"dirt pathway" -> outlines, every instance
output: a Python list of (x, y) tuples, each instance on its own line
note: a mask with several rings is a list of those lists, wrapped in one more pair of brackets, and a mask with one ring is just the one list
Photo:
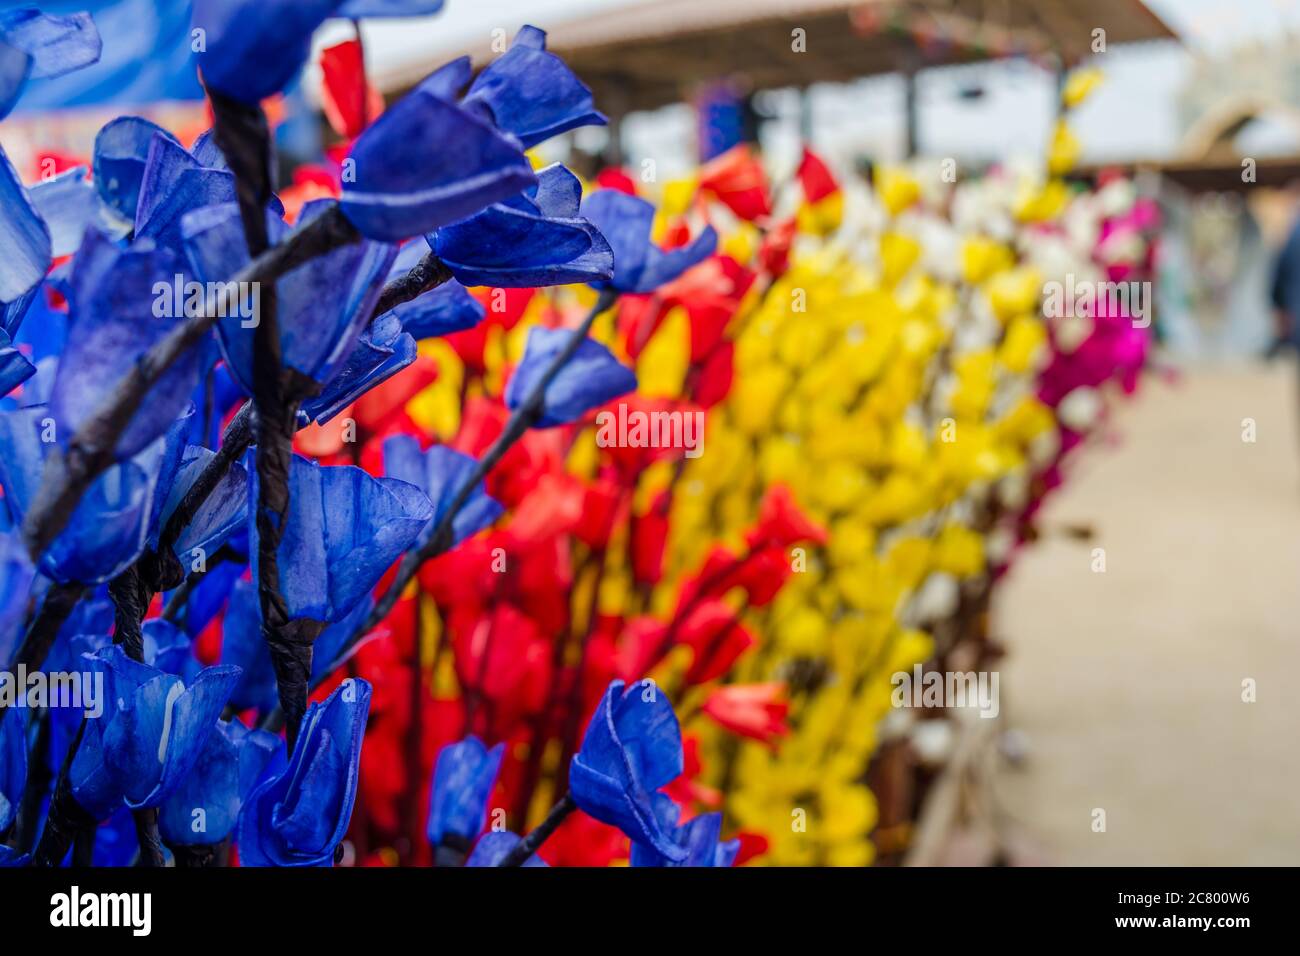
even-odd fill
[[(998, 803), (1044, 850), (1049, 861), (1072, 864), (1300, 864), (1300, 457), (1295, 368), (1283, 363), (1269, 367), (1189, 369), (1175, 385), (1155, 381), (1116, 419), (1122, 444), (1085, 451), (1065, 488), (1043, 515), (1045, 530), (1082, 522), (1096, 530), (1091, 543), (1051, 534), (1015, 568), (994, 610), (994, 631), (1010, 647), (1000, 683), (1006, 725), (1025, 732), (1028, 755), (1021, 769), (1004, 770), (997, 782)], [(1255, 419), (1257, 441), (1242, 442), (1243, 418)], [(1095, 547), (1105, 548), (1106, 572), (1090, 569)], [(1094, 808), (1106, 810), (1106, 832), (1092, 831)], [(1255, 680), (1258, 701), (1244, 704), (1242, 684)]]

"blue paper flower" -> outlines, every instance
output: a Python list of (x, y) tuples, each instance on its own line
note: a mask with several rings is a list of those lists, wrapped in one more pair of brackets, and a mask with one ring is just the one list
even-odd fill
[(320, 395), (303, 403), (302, 411), (309, 421), (326, 423), (367, 391), (413, 363), (417, 356), (416, 340), (402, 328), (401, 322), (393, 310), (374, 320), (363, 332), (342, 367), (326, 385)]
[(27, 749), (25, 708), (7, 707), (0, 714), (0, 843), (15, 821), (25, 788), (27, 773)]
[(429, 841), (436, 849), (449, 836), (460, 838), (468, 844), (485, 826), (487, 806), (500, 766), (505, 746), (499, 743), (489, 750), (475, 735), (464, 740), (444, 747), (438, 756), (432, 781), (427, 831)]
[[(241, 667), (242, 675), (231, 695), (231, 704), (238, 710), (254, 708), (264, 713), (270, 712), (278, 703), (278, 689), (269, 649), (261, 630), (261, 617), (256, 585), (246, 580), (237, 580), (230, 588), (229, 602), (223, 621), (223, 635), (220, 663)], [(313, 643), (311, 679), (314, 685), (328, 674), (347, 640), (364, 621), (374, 603), (370, 599), (361, 600), (342, 620), (326, 626)]]
[(397, 317), (404, 331), (417, 340), (447, 335), (476, 327), (486, 314), (483, 307), (458, 281), (450, 280), (406, 302), (400, 304), (388, 313)]
[[(114, 465), (99, 476), (82, 497), (66, 527), (42, 555), (39, 566), (43, 573), (60, 582), (100, 583), (114, 577), (140, 556), (156, 526), (157, 510), (179, 462), (168, 451), (176, 443), (164, 435), (130, 459)], [(42, 479), (45, 456), (53, 444), (54, 421), (47, 406), (39, 405), (0, 413), (0, 486), (14, 523), (20, 525)]]
[[(544, 391), (542, 413), (536, 427), (553, 427), (575, 421), (588, 411), (635, 389), (637, 384), (634, 372), (620, 363), (605, 346), (586, 337)], [(573, 334), (570, 330), (533, 327), (529, 332), (524, 355), (508, 384), (505, 396), (506, 405), (513, 410), (520, 406), (555, 358), (564, 350)]]
[(545, 32), (527, 24), (519, 30), (507, 52), (482, 71), (473, 84), (465, 100), (465, 106), (483, 105), (488, 108), (498, 128), (516, 136), (526, 148), (576, 127), (606, 124), (606, 117), (594, 109), (591, 92), (557, 56), (545, 50)]
[(237, 830), (241, 864), (253, 866), (328, 866), (347, 829), (356, 796), (358, 767), (371, 694), (370, 683), (358, 678), (348, 678), (322, 703), (313, 703), (307, 709), (298, 741), (284, 773), (259, 785), (245, 803)]
[[(234, 534), (245, 525), (247, 517), (247, 473), (240, 464), (233, 462), (175, 541), (173, 553), (187, 568), (195, 557), (209, 558)], [(162, 510), (161, 522), (165, 524), (216, 452), (203, 447), (188, 444)]]
[(109, 122), (100, 129), (94, 142), (92, 168), (95, 189), (103, 202), (129, 223), (134, 224), (140, 190), (152, 142), (156, 136), (176, 143), (174, 136), (163, 128), (141, 117), (123, 116)]
[(21, 8), (14, 10), (0, 11), (0, 119), (9, 114), (27, 79), (59, 76), (91, 64), (99, 59), (102, 43), (89, 13), (82, 12), (64, 16), (45, 15), (33, 8)]
[(36, 209), (4, 150), (0, 147), (0, 248), (5, 252), (0, 258), (0, 304), (7, 307), (31, 291), (44, 277), (51, 263), (51, 240), (49, 231)]
[(56, 258), (74, 253), (80, 245), (87, 226), (96, 221), (99, 210), (98, 198), (94, 187), (86, 177), (86, 167), (79, 166), (32, 185), (28, 191), (34, 206), (50, 232), (52, 256)]
[(570, 768), (570, 794), (580, 809), (599, 821), (616, 826), (635, 841), (646, 843), (668, 861), (681, 862), (689, 855), (662, 826), (652, 803), (653, 792), (675, 779), (683, 770), (682, 740), (678, 722), (669, 702), (649, 682), (624, 689), (624, 681), (616, 680), (610, 684), (586, 730), (582, 745)]
[[(496, 867), (512, 851), (522, 838), (511, 831), (494, 831), (483, 834), (465, 864), (468, 867)], [(521, 865), (525, 867), (546, 867), (549, 865), (536, 855), (532, 855)]]
[[(169, 137), (156, 134), (150, 141), (138, 193), (134, 221), (134, 235), (138, 238), (153, 238), (160, 247), (179, 249), (184, 234), (183, 221), (187, 213), (205, 207), (236, 202), (235, 178), (229, 170), (205, 167), (190, 153)], [(284, 212), (277, 199), (272, 199), (272, 206), (277, 214)], [(225, 276), (208, 276), (213, 281), (229, 278)]]
[[(187, 684), (192, 683), (203, 669), (193, 651), (191, 639), (173, 624), (159, 617), (142, 622), (144, 662), (160, 671), (180, 678)], [(46, 670), (71, 670), (80, 666), (83, 655), (93, 655), (109, 647), (113, 642), (106, 626), (91, 633), (80, 633), (70, 638), (62, 649), (57, 647), (46, 660)], [(61, 650), (67, 657), (55, 657), (56, 652)]]
[[(395, 435), (386, 439), (383, 444), (385, 474), (418, 487), (426, 494), (433, 507), (432, 517), (420, 536), (420, 543), (426, 541), (451, 506), (461, 486), (476, 469), (478, 462), (472, 457), (441, 445), (434, 445), (424, 452), (420, 451), (418, 439), (408, 435)], [(493, 523), (503, 512), (502, 506), (487, 494), (484, 482), (480, 481), (458, 512), (452, 523), (454, 545)]]
[(531, 287), (606, 280), (613, 275), (613, 253), (598, 231), (578, 215), (582, 188), (574, 175), (558, 163), (539, 171), (536, 185), (521, 195), (494, 205), (464, 220), (444, 227), (426, 238), (441, 260), (463, 284), (472, 286)]
[(625, 293), (650, 293), (714, 253), (717, 241), (716, 233), (711, 226), (705, 228), (689, 245), (665, 251), (653, 242), (651, 234), (655, 212), (654, 206), (642, 199), (613, 189), (601, 189), (590, 194), (582, 201), (581, 212), (603, 234), (613, 251), (615, 265), (614, 278), (607, 283), (609, 287)]
[[(319, 382), (329, 382), (352, 353), (360, 335), (369, 322), (397, 248), (389, 244), (366, 241), (344, 245), (287, 273), (276, 282), (277, 318), (283, 364)], [(250, 261), (238, 208), (230, 203), (194, 211), (184, 218), (185, 249), (194, 271), (203, 281), (224, 281)], [(217, 321), (218, 338), (232, 374), (248, 394), (252, 394), (256, 325), (258, 317), (231, 314)], [(291, 230), (277, 215), (267, 215), (271, 242), (280, 242)], [(308, 203), (298, 219), (297, 229), (324, 212), (331, 202)], [(256, 289), (252, 291), (252, 305), (256, 304)]]
[(686, 857), (677, 862), (663, 856), (652, 846), (636, 840), (632, 842), (630, 863), (634, 867), (731, 867), (739, 850), (739, 840), (720, 842), (722, 815), (718, 813), (701, 814), (684, 825), (679, 825), (680, 809), (672, 799), (662, 793), (653, 795), (652, 806), (661, 830), (686, 852)]
[(0, 36), (0, 120), (8, 115), (18, 98), (29, 76), (32, 64), (31, 57), (22, 50), (8, 43)]
[(243, 803), (255, 787), (270, 776), (283, 772), (285, 761), (283, 739), (266, 731), (248, 729), (237, 720), (219, 721), (208, 737), (199, 758), (180, 786), (160, 807), (159, 828), (164, 841), (170, 845), (213, 845), (221, 842), (234, 831)]
[(470, 68), (467, 57), (441, 68), (383, 113), (357, 140), (344, 166), (341, 210), (363, 234), (375, 239), (398, 240), (425, 233), (472, 215), (492, 203), (514, 196), (536, 180), (517, 140), (498, 131), (489, 120), (455, 102), (455, 94), (469, 80)]
[[(156, 342), (165, 337), (184, 319), (159, 298), (159, 290), (170, 290), (181, 265), (171, 252), (143, 239), (126, 249), (118, 245), (95, 229), (90, 229), (73, 262), (68, 342), (60, 358), (50, 398), (50, 411), (58, 427), (58, 442), (65, 444), (99, 408), (119, 382)], [(150, 389), (118, 441), (116, 452), (117, 461), (132, 457), (167, 430), (189, 404), (191, 394), (198, 381), (202, 348), (195, 346), (169, 367)]]
[(239, 674), (238, 668), (218, 666), (203, 669), (187, 688), (179, 677), (127, 658), (120, 645), (113, 644), (83, 658), (103, 679), (103, 714), (87, 720), (83, 739), (70, 767), (69, 779), (79, 805), (100, 820), (115, 808), (117, 795), (132, 809), (157, 806), (179, 786), (194, 765), (225, 704)]
[(199, 62), (205, 85), (244, 103), (253, 104), (284, 89), (296, 77), (308, 58), (312, 32), (332, 15), (349, 19), (416, 16), (438, 12), (444, 0), (193, 0), (193, 28), (203, 30), (206, 49), (200, 51)]
[(205, 85), (241, 102), (255, 104), (281, 90), (295, 78), (309, 56), (312, 32), (340, 6), (340, 0), (194, 0), (192, 22), (194, 30), (200, 30), (205, 45), (198, 55), (198, 62)]
[[(369, 594), (389, 565), (415, 542), (434, 512), (426, 495), (411, 484), (388, 478), (374, 478), (359, 468), (348, 466), (325, 467), (294, 455), (289, 474), (290, 505), (279, 549), (279, 583), (290, 617), (327, 622), (339, 621)], [(255, 472), (249, 486), (249, 533), (254, 579), (258, 579), (256, 509), (258, 480)]]

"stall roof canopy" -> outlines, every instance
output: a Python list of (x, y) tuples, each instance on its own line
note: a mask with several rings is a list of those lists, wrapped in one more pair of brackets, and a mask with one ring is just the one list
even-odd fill
[[(965, 63), (1015, 54), (1042, 57), (1056, 54), (1069, 64), (1093, 53), (1094, 30), (1104, 29), (1106, 45), (1175, 38), (1177, 36), (1139, 0), (878, 0), (639, 0), (565, 21), (547, 22), (548, 48), (561, 55), (593, 89), (601, 106), (615, 112), (654, 108), (682, 100), (699, 84), (730, 76), (743, 77), (757, 89), (842, 81), (896, 71), (903, 67)], [(402, 89), (420, 80), (436, 63), (412, 63), (379, 79), (387, 90)], [(493, 56), (489, 37), (437, 50), (440, 63), (447, 55), (470, 54), (480, 64)]]

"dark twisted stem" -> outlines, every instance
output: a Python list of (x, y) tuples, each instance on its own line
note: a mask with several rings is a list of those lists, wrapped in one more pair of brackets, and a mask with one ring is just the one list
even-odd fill
[(42, 710), (38, 718), (38, 727), (35, 743), (30, 752), (29, 769), (13, 832), (13, 843), (20, 854), (29, 851), (36, 838), (40, 824), (42, 805), (49, 794), (53, 776), (44, 756), (49, 749), (51, 733), (49, 710)]
[[(266, 290), (259, 289), (259, 321), (254, 331), (252, 383), (253, 435), (257, 445), (256, 472), (257, 583), (263, 635), (270, 650), (280, 702), (287, 718), (287, 743), (292, 753), (306, 705), (313, 642), (320, 629), (292, 619), (280, 585), (279, 548), (290, 507), (290, 472), (298, 406), (306, 390), (283, 365), (274, 282)], [(250, 255), (259, 255), (269, 244), (265, 208), (272, 194), (270, 132), (264, 112), (258, 104), (245, 104), (209, 89), (214, 115), (214, 134), (233, 173), (244, 232)]]
[(426, 292), (450, 280), (452, 276), (450, 269), (432, 252), (425, 255), (412, 269), (386, 284), (372, 313), (372, 318), (376, 318), (390, 311), (397, 306), (414, 299)]
[(136, 866), (159, 868), (166, 865), (158, 822), (159, 810), (155, 807), (139, 809), (132, 812), (139, 844), (140, 854)]
[(252, 421), (253, 417), (251, 404), (245, 403), (226, 426), (222, 433), (220, 446), (188, 489), (165, 525), (159, 539), (159, 552), (171, 552), (180, 536), (235, 462), (239, 459), (251, 444), (253, 438)]
[(502, 859), (497, 865), (501, 867), (511, 867), (520, 866), (530, 858), (558, 828), (571, 813), (578, 808), (571, 795), (566, 794), (554, 806), (540, 825), (524, 837)]
[(56, 583), (50, 586), (35, 617), (32, 621), (15, 656), (14, 666), (22, 665), (31, 670), (42, 666), (62, 627), (85, 592), (85, 586), (77, 583), (64, 584)]
[(207, 561), (204, 569), (190, 572), (181, 583), (174, 588), (162, 614), (162, 619), (175, 625), (185, 611), (189, 599), (194, 590), (212, 568), (226, 562), (242, 561), (242, 556), (228, 545), (222, 545)]
[(443, 836), (442, 841), (436, 848), (434, 852), (434, 866), (439, 867), (456, 867), (463, 866), (472, 849), (472, 841), (458, 834), (448, 833)]
[(228, 866), (230, 851), (230, 842), (228, 838), (220, 843), (209, 845), (169, 845), (177, 868), (204, 868)]
[[(115, 610), (114, 642), (122, 647), (127, 657), (139, 663), (145, 663), (142, 622), (152, 596), (149, 585), (136, 562), (110, 582), (108, 588)], [(166, 864), (158, 828), (158, 810), (152, 807), (132, 810), (140, 852), (138, 865), (146, 867), (161, 867)], [(70, 753), (75, 754), (75, 746)]]
[(51, 799), (45, 825), (29, 864), (36, 867), (58, 867), (80, 834), (89, 831), (93, 832), (99, 822), (79, 805), (72, 794), (69, 776), (71, 763), (84, 735), (87, 719), (83, 716), (75, 736), (64, 758), (53, 795)]

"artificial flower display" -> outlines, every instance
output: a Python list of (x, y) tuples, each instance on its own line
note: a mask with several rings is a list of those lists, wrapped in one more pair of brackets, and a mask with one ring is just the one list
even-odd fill
[[(992, 654), (981, 613), (1074, 453), (1101, 429), (1114, 397), (1137, 387), (1148, 353), (1147, 324), (1109, 307), (1057, 316), (1044, 290), (1065, 275), (1138, 277), (1150, 271), (1155, 210), (1121, 180), (1090, 191), (1060, 178), (1079, 151), (1065, 118), (1040, 169), (999, 168), (960, 184), (937, 183), (921, 163), (877, 167), (870, 182), (845, 177), (808, 146), (792, 165), (739, 146), (685, 180), (656, 186), (611, 169), (588, 182), (530, 152), (556, 135), (606, 122), (588, 89), (531, 25), (476, 75), (468, 58), (443, 65), (391, 104), (374, 103), (359, 41), (326, 57), (326, 102), (341, 143), (276, 191), (265, 100), (295, 82), (324, 20), (429, 15), (442, 0), (195, 0), (213, 128), (191, 141), (137, 116), (107, 122), (87, 156), (39, 184), (0, 158), (0, 656), (31, 669), (89, 669), (109, 687), (100, 715), (44, 706), (0, 712), (0, 865), (358, 866), (721, 866), (895, 862), (907, 849), (916, 808), (896, 793), (920, 793), (918, 721), (890, 707), (892, 674)], [(89, 16), (48, 17), (0, 13), (0, 117), (34, 78), (93, 63), (100, 47)], [(208, 287), (256, 289), (249, 313)], [(1063, 92), (1071, 109), (1096, 82), (1081, 76)]]

